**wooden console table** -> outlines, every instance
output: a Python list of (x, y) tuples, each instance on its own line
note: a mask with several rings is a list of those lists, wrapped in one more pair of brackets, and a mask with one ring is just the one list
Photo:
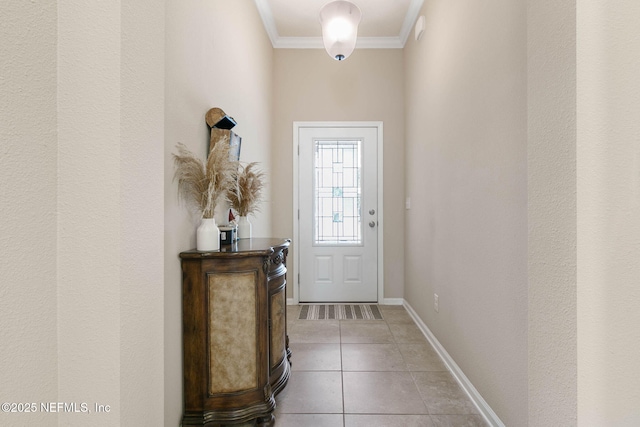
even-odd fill
[(209, 252), (189, 251), (180, 253), (183, 275), (183, 338), (184, 412), (182, 425), (215, 427), (246, 422), (257, 418), (257, 426), (269, 427), (274, 425), (275, 395), (284, 388), (290, 375), (290, 355), (286, 326), (286, 260), (290, 240), (273, 238), (259, 239), (241, 239), (235, 244), (221, 247), (220, 251)]

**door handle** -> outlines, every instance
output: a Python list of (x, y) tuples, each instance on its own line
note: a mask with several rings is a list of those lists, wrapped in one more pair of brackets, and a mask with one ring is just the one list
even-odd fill
[(370, 220), (369, 225), (371, 228), (375, 227), (376, 224), (375, 221), (371, 221)]

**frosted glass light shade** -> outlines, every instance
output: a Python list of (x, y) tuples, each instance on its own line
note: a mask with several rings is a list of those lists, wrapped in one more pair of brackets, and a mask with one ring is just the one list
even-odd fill
[(322, 27), (323, 40), (324, 46), (329, 56), (337, 60), (343, 60), (350, 56), (354, 49), (356, 43), (358, 26), (362, 15), (360, 9), (354, 4), (347, 1), (338, 0), (328, 3), (320, 10), (320, 20)]

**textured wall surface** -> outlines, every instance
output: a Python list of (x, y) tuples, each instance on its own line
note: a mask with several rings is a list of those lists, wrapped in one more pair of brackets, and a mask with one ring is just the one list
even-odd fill
[[(172, 156), (177, 142), (183, 142), (194, 152), (205, 156), (209, 140), (209, 134), (204, 117), (209, 108), (217, 106), (235, 118), (239, 124), (233, 129), (242, 137), (241, 162), (258, 161), (268, 175), (267, 200), (262, 204), (260, 213), (251, 219), (255, 237), (264, 237), (272, 235), (270, 197), (271, 179), (272, 62), (273, 50), (263, 27), (254, 2), (250, 0), (228, 1), (224, 0), (200, 1), (175, 1), (166, 3), (165, 120), (164, 167), (165, 215), (165, 423), (167, 427), (177, 427), (182, 415), (182, 374), (181, 273), (179, 252), (195, 248), (195, 232), (199, 219), (192, 217), (177, 200), (177, 184), (173, 182), (174, 168)], [(225, 214), (220, 208), (217, 216), (219, 222)]]
[(164, 294), (163, 290), (164, 276), (164, 154), (164, 39), (165, 11), (163, 5), (154, 0), (121, 2), (120, 131), (120, 242), (120, 426), (163, 426), (164, 370)]
[[(121, 10), (119, 2), (62, 2), (43, 5), (37, 2), (14, 7), (5, 2), (2, 8), (2, 67), (0, 116), (2, 121), (2, 197), (0, 201), (2, 212), (2, 308), (2, 402), (35, 402), (38, 414), (3, 414), (0, 424), (15, 426), (39, 424), (74, 426), (161, 425), (163, 380), (162, 323), (162, 208), (163, 147), (162, 142), (163, 73), (163, 9), (140, 6)], [(60, 402), (68, 406), (49, 413), (43, 412), (39, 402)], [(94, 404), (109, 405), (109, 412), (96, 413)], [(76, 413), (86, 407), (91, 414)], [(143, 100), (155, 105), (139, 105)]]
[[(94, 414), (91, 425), (161, 424), (163, 416), (156, 408), (162, 405), (163, 364), (162, 341), (162, 206), (163, 148), (162, 144), (163, 58), (163, 9), (142, 4), (121, 9), (119, 2), (61, 2), (58, 6), (58, 228), (58, 286), (59, 398), (63, 401), (87, 401), (111, 406), (110, 413)], [(87, 421), (74, 414), (60, 414), (63, 425), (86, 425)]]
[[(84, 4), (64, 1), (58, 5), (58, 227), (58, 288), (59, 398), (63, 401), (88, 401), (111, 405), (113, 409), (110, 414), (97, 414), (91, 422), (97, 426), (114, 425), (113, 420), (120, 416), (120, 306), (120, 179), (120, 8), (118, 3)], [(60, 422), (65, 425), (77, 425), (80, 421), (74, 413), (60, 413)]]
[[(58, 387), (57, 346), (56, 265), (56, 99), (56, 3), (45, 3), (0, 2), (0, 164), (0, 402), (23, 402), (56, 400)], [(0, 425), (22, 426), (55, 424), (56, 415), (0, 413)]]
[[(406, 196), (411, 198), (412, 206), (406, 213), (405, 246), (405, 297), (506, 426), (524, 426), (527, 418), (527, 189), (526, 2), (496, 0), (480, 2), (432, 0), (426, 2), (421, 12), (426, 18), (426, 30), (420, 42), (410, 39), (405, 48)], [(439, 312), (434, 311), (434, 293), (439, 294)]]
[[(358, 50), (344, 62), (333, 61), (324, 50), (277, 49), (275, 53), (274, 91), (274, 138), (273, 163), (279, 166), (274, 172), (274, 182), (278, 191), (273, 193), (274, 234), (292, 237), (293, 233), (293, 158), (293, 121), (382, 121), (384, 125), (384, 238), (384, 264), (385, 298), (401, 298), (403, 294), (403, 246), (402, 239), (404, 198), (403, 181), (404, 139), (402, 51), (397, 49), (372, 50), (366, 49)], [(288, 261), (292, 275), (296, 274), (293, 268), (294, 261), (292, 256)], [(289, 297), (293, 297), (293, 290), (290, 286), (287, 292)]]
[(634, 0), (617, 1), (578, 1), (577, 31), (578, 37), (578, 148), (577, 152), (578, 232), (578, 426), (640, 426), (640, 366), (637, 361), (640, 350), (640, 168), (640, 43), (640, 3)]
[(528, 170), (529, 290), (528, 294), (529, 422), (529, 426), (576, 425), (576, 327), (576, 116), (575, 1), (542, 0), (529, 2), (527, 19), (528, 35)]

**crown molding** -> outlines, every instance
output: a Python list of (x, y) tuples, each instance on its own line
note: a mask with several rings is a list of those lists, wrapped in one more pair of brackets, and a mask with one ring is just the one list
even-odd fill
[(425, 0), (412, 0), (407, 11), (403, 25), (400, 31), (399, 37), (401, 41), (402, 47), (405, 45), (409, 35), (411, 33), (412, 29), (415, 24), (423, 4)]
[[(279, 49), (320, 49), (324, 48), (323, 42), (321, 37), (281, 37), (278, 33), (270, 6), (267, 0), (254, 0), (265, 29), (274, 48)], [(356, 44), (356, 48), (374, 49), (390, 49), (403, 48), (414, 25), (423, 4), (424, 0), (412, 0), (410, 4), (402, 27), (400, 33), (397, 37), (358, 37)]]
[(280, 37), (278, 33), (270, 6), (267, 0), (254, 0), (256, 6), (263, 23), (263, 25), (269, 37), (273, 47), (275, 48), (277, 42)]

